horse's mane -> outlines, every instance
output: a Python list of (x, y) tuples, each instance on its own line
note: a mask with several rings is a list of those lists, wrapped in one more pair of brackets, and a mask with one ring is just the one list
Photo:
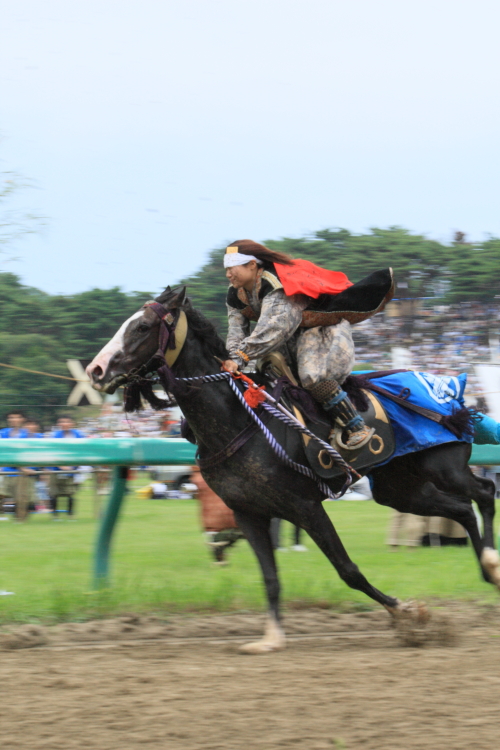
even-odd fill
[(207, 356), (212, 357), (217, 356), (225, 361), (229, 356), (224, 342), (218, 333), (216, 327), (201, 313), (192, 307), (191, 301), (188, 299), (183, 309), (187, 317), (189, 329), (198, 339), (202, 344), (204, 352)]

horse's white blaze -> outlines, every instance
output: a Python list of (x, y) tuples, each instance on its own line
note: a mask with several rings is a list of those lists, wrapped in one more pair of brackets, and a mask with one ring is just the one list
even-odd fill
[(267, 620), (264, 638), (258, 641), (246, 644), (240, 647), (240, 651), (251, 654), (265, 653), (285, 648), (286, 639), (285, 634), (279, 623), (274, 616), (269, 615)]
[[(113, 337), (100, 351), (86, 369), (86, 373), (92, 381), (91, 373), (98, 365), (101, 369), (103, 374), (106, 372), (109, 362), (115, 353), (123, 349), (124, 339), (125, 332), (130, 322), (142, 316), (145, 311), (139, 310), (126, 320), (118, 330)], [(99, 388), (100, 386), (96, 384), (93, 386)]]
[(486, 547), (482, 552), (480, 561), (482, 566), (483, 566), (490, 576), (492, 582), (500, 589), (500, 556), (496, 549)]

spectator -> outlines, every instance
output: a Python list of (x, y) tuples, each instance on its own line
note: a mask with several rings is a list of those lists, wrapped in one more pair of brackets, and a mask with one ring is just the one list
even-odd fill
[(223, 565), (227, 564), (226, 555), (227, 549), (235, 544), (239, 539), (243, 538), (243, 534), (238, 528), (233, 513), (216, 493), (211, 490), (203, 478), (198, 466), (193, 466), (192, 471), (191, 482), (197, 486), (197, 498), (200, 504), (202, 526), (206, 537), (206, 541), (214, 556), (216, 564)]
[(155, 481), (150, 484), (150, 486), (152, 493), (152, 499), (164, 499), (168, 497), (167, 493), (168, 489), (165, 482)]
[(396, 550), (400, 546), (405, 546), (411, 548), (420, 546), (425, 526), (425, 518), (409, 513), (402, 513), (393, 509), (388, 531), (387, 544), (391, 550)]
[(22, 411), (14, 410), (7, 413), (6, 418), (8, 426), (0, 431), (0, 438), (25, 438), (29, 436), (25, 427), (24, 428), (25, 417)]
[(27, 437), (32, 438), (43, 438), (44, 436), (43, 431), (40, 425), (36, 420), (32, 419), (28, 419), (24, 425), (27, 432)]
[[(287, 551), (287, 548), (281, 546), (280, 538), (281, 534), (281, 523), (282, 519), (278, 518), (272, 518), (270, 524), (270, 531), (273, 547), (274, 550)], [(307, 551), (307, 547), (301, 543), (301, 535), (302, 529), (298, 526), (292, 524), (291, 545), (290, 549), (294, 551)]]
[[(74, 512), (74, 497), (76, 490), (76, 486), (74, 474), (78, 467), (76, 466), (61, 466), (54, 468), (49, 481), (49, 493), (51, 500), (51, 507), (54, 518), (57, 518), (57, 514), (58, 510), (57, 506), (59, 497), (66, 497), (68, 502), (67, 511), (69, 516), (73, 516)], [(58, 420), (57, 425), (59, 429), (55, 431), (53, 438), (69, 439), (80, 438), (84, 437), (83, 433), (76, 429), (72, 417), (68, 415), (63, 415)]]
[[(40, 474), (40, 468), (34, 467), (30, 467), (31, 474), (27, 479), (29, 486), (29, 495), (30, 503), (33, 503), (34, 507), (37, 512), (47, 510), (46, 502), (48, 489), (46, 485), (45, 477)], [(44, 437), (43, 431), (39, 423), (34, 419), (27, 419), (24, 426), (27, 431), (27, 437), (33, 439), (40, 439)]]
[[(0, 490), (0, 503), (3, 508), (5, 498), (11, 498), (14, 503), (16, 519), (20, 521), (26, 520), (28, 516), (30, 503), (34, 498), (34, 485), (30, 477), (32, 470), (28, 468), (10, 467), (2, 467), (2, 486)], [(4, 428), (0, 431), (0, 439), (28, 438), (28, 432), (24, 426), (25, 420), (24, 414), (20, 411), (16, 410), (12, 410), (6, 416), (8, 427)]]
[(396, 550), (400, 546), (412, 547), (423, 546), (460, 545), (467, 544), (467, 533), (461, 525), (449, 519), (438, 517), (419, 516), (408, 513), (402, 513), (393, 509), (388, 531), (387, 544), (392, 551)]

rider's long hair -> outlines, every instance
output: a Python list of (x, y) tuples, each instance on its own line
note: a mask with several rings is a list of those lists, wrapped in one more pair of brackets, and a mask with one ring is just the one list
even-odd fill
[(294, 260), (284, 253), (272, 250), (263, 245), (248, 239), (233, 241), (230, 246), (233, 247), (237, 246), (239, 254), (252, 255), (262, 261), (264, 265), (276, 263), (284, 265), (292, 265)]

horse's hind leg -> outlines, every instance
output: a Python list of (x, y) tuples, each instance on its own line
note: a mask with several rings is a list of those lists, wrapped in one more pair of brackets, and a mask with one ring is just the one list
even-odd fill
[(476, 475), (471, 472), (471, 477), (473, 485), (473, 493), (471, 493), (471, 497), (477, 504), (483, 519), (483, 540), (486, 547), (495, 547), (493, 524), (495, 513), (495, 496), (496, 488), (493, 481)]
[(329, 517), (321, 504), (312, 503), (305, 508), (301, 508), (301, 514), (300, 521), (295, 521), (305, 529), (336, 569), (341, 579), (350, 587), (361, 591), (371, 598), (384, 606), (390, 611), (394, 611), (400, 604), (399, 600), (384, 594), (372, 586), (361, 572), (357, 566), (349, 557)]
[(239, 527), (246, 537), (257, 557), (260, 564), (264, 580), (269, 607), (265, 635), (261, 640), (245, 644), (240, 650), (247, 653), (263, 653), (285, 648), (285, 635), (280, 623), (279, 606), (280, 587), (270, 532), (270, 521), (264, 517), (256, 516), (235, 510), (235, 518)]
[(479, 559), (485, 580), (494, 584), (500, 589), (500, 557), (498, 552), (495, 547), (494, 532), (493, 524), (495, 513), (495, 493), (496, 489), (493, 481), (476, 475), (470, 472), (472, 489), (470, 493), (472, 499), (476, 502), (481, 514), (483, 521), (483, 533), (481, 549), (479, 555)]
[(476, 487), (476, 491), (473, 496), (473, 500), (477, 503), (483, 519), (483, 548), (480, 558), (480, 563), (486, 578), (493, 583), (500, 589), (500, 557), (495, 545), (493, 524), (495, 512), (495, 494), (496, 490), (494, 481), (472, 474), (472, 477)]
[(471, 451), (470, 445), (466, 444), (459, 445), (452, 443), (422, 457), (422, 473), (435, 484), (437, 488), (447, 494), (476, 501), (484, 523), (483, 538), (484, 545), (491, 548), (495, 548), (493, 525), (495, 510), (495, 486), (493, 481), (477, 475), (472, 472), (468, 464)]
[[(488, 498), (488, 482), (475, 483), (473, 474), (463, 477), (460, 483), (455, 482), (451, 475), (436, 477), (434, 481), (418, 481), (406, 490), (402, 492), (398, 486), (391, 487), (387, 482), (378, 484), (379, 474), (374, 483), (373, 495), (376, 502), (392, 507), (401, 512), (427, 516), (439, 516), (451, 519), (462, 525), (468, 533), (483, 574), (484, 579), (500, 588), (500, 559), (496, 550), (492, 547), (485, 546), (486, 539), (493, 541), (492, 531), (483, 539), (480, 534), (476, 517), (472, 508), (471, 497), (477, 502), (485, 520), (485, 530), (489, 521), (491, 528), (494, 510), (493, 494), (490, 489)], [(478, 486), (482, 488), (482, 492), (478, 492)], [(447, 491), (441, 488), (445, 486)]]
[[(495, 584), (500, 590), (500, 557), (495, 547), (493, 522), (495, 514), (495, 485), (493, 481), (477, 475), (473, 473), (468, 465), (470, 450), (469, 445), (464, 445), (460, 455), (457, 451), (455, 445), (450, 448), (460, 460), (443, 462), (437, 452), (428, 456), (425, 461), (425, 469), (427, 474), (438, 489), (447, 495), (449, 504), (452, 495), (462, 498), (461, 503), (469, 505), (468, 500), (474, 500), (479, 508), (483, 521), (483, 535), (481, 539), (476, 522), (470, 516), (470, 511), (464, 511), (470, 519), (470, 527), (459, 521), (467, 529), (480, 563), (485, 580)], [(444, 511), (441, 515), (451, 518)]]

